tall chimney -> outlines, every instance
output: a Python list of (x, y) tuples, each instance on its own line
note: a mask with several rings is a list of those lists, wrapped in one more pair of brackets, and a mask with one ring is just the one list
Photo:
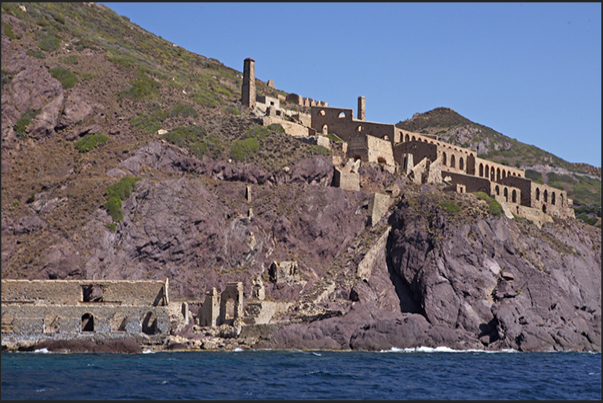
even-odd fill
[(358, 119), (364, 121), (366, 120), (365, 109), (365, 97), (363, 96), (359, 96), (358, 99)]
[(248, 58), (244, 60), (243, 82), (242, 87), (242, 97), (241, 99), (242, 105), (246, 106), (252, 109), (255, 109), (256, 103), (256, 97), (255, 74), (255, 62), (252, 58)]

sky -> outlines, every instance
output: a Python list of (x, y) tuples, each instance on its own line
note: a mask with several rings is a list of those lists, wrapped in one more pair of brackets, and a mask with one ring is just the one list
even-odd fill
[(255, 60), (256, 78), (263, 81), (274, 80), (276, 89), (327, 102), (331, 106), (353, 109), (356, 117), (358, 96), (366, 96), (366, 121), (394, 124), (438, 107), (448, 107), (471, 121), (487, 126), (507, 136), (538, 147), (570, 162), (582, 162), (601, 167), (601, 3), (573, 3), (102, 3), (146, 30), (189, 51), (218, 60), (227, 66), (242, 72), (244, 59), (250, 57)]

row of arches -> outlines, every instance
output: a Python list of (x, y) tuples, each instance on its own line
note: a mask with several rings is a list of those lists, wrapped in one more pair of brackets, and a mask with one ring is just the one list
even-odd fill
[(429, 140), (426, 139), (421, 137), (417, 137), (413, 135), (412, 136), (408, 133), (406, 133), (403, 138), (404, 142), (416, 141), (420, 141), (436, 145), (439, 147), (444, 147), (449, 149), (458, 153), (464, 153), (470, 156), (473, 156), (473, 153), (467, 151), (462, 149), (459, 149), (448, 144), (444, 143), (440, 143), (439, 141)]
[[(141, 328), (142, 332), (148, 335), (156, 334), (158, 329), (157, 324), (157, 317), (153, 312), (149, 311), (141, 317)], [(117, 312), (113, 317), (111, 321), (111, 332), (118, 332), (125, 331), (127, 318), (125, 314), (121, 312)], [(93, 332), (95, 331), (95, 316), (91, 313), (84, 313), (81, 317), (81, 321), (80, 330), (82, 333)], [(44, 333), (54, 333), (58, 332), (58, 315), (50, 314), (46, 316), (44, 323)]]
[[(465, 171), (465, 163), (463, 158), (461, 155), (458, 160), (458, 168), (463, 171)], [(451, 154), (449, 163), (451, 168), (456, 168), (456, 158), (454, 154)], [(444, 151), (442, 154), (442, 165), (444, 166), (448, 166), (448, 160), (447, 155)]]
[[(549, 201), (549, 193), (547, 189), (543, 189), (545, 190), (542, 192), (543, 198), (543, 203), (544, 203), (548, 203)], [(550, 202), (552, 205), (556, 205), (556, 192), (552, 191), (551, 194)], [(537, 187), (535, 191), (535, 200), (540, 201), (541, 196), (541, 192), (539, 188)], [(563, 206), (563, 194), (561, 193), (559, 194), (560, 198), (560, 205)], [(543, 210), (545, 206), (543, 205)]]
[(494, 181), (498, 182), (505, 178), (509, 176), (518, 176), (514, 171), (497, 168), (493, 166), (485, 165), (485, 168), (483, 163), (479, 163), (478, 176), (483, 177), (490, 180), (490, 181)]
[[(516, 189), (514, 189), (510, 192), (510, 196), (509, 191), (507, 187), (505, 187), (507, 186), (503, 187), (503, 196), (505, 200), (505, 202), (509, 202), (509, 196), (511, 197), (511, 202), (514, 203), (518, 203), (518, 194)], [(500, 197), (500, 189), (499, 185), (495, 185), (495, 194)]]

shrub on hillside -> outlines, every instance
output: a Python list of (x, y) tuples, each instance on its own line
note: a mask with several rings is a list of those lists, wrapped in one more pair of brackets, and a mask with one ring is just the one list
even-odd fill
[(40, 109), (35, 110), (33, 109), (29, 109), (22, 113), (20, 119), (14, 124), (13, 129), (19, 138), (23, 139), (27, 138), (26, 131), (27, 126), (28, 126), (38, 113), (39, 113)]
[(53, 78), (54, 78), (60, 81), (63, 89), (71, 88), (76, 84), (78, 80), (77, 76), (71, 72), (71, 71), (60, 66), (58, 66), (49, 70)]
[(106, 194), (107, 201), (104, 206), (115, 222), (120, 222), (123, 218), (123, 211), (121, 210), (122, 202), (126, 200), (131, 194), (132, 190), (136, 189), (136, 183), (142, 178), (128, 176), (124, 176), (116, 183), (108, 187)]
[(266, 127), (258, 125), (247, 130), (244, 135), (247, 138), (254, 138), (259, 140), (263, 140), (264, 139), (270, 134), (270, 130)]
[(57, 38), (53, 36), (49, 36), (40, 40), (38, 43), (39, 48), (45, 51), (55, 51), (59, 49), (61, 41)]
[(146, 98), (151, 98), (160, 97), (159, 88), (161, 88), (161, 84), (157, 82), (143, 73), (139, 73), (139, 78), (134, 81), (131, 86), (128, 87), (122, 91), (121, 96), (126, 96), (135, 100), (138, 100)]
[(489, 197), (486, 193), (482, 192), (476, 192), (475, 194), (478, 198), (487, 202), (489, 206), (489, 212), (494, 215), (498, 217), (502, 216), (503, 210), (503, 209), (501, 205), (494, 199)]
[(194, 108), (191, 106), (187, 104), (181, 103), (179, 103), (174, 106), (170, 112), (170, 117), (174, 117), (178, 116), (185, 117), (197, 117), (198, 115)]
[(94, 148), (103, 144), (108, 140), (108, 136), (101, 134), (86, 134), (85, 136), (75, 142), (75, 148), (82, 152), (82, 153), (87, 152)]
[(232, 143), (231, 148), (231, 157), (238, 161), (243, 161), (252, 156), (259, 150), (259, 141), (255, 138), (251, 137), (241, 140), (237, 140)]
[(286, 133), (284, 128), (280, 124), (276, 123), (273, 123), (266, 127), (270, 130), (276, 132), (285, 134)]
[(449, 214), (453, 215), (459, 212), (460, 210), (460, 206), (453, 202), (443, 202), (439, 203), (439, 205), (440, 209), (441, 208)]
[(332, 154), (331, 150), (321, 145), (310, 145), (310, 153), (314, 154), (325, 155), (325, 156), (330, 155)]
[(31, 49), (26, 52), (26, 55), (34, 57), (38, 59), (46, 59), (46, 55), (45, 54), (42, 50), (38, 49)]

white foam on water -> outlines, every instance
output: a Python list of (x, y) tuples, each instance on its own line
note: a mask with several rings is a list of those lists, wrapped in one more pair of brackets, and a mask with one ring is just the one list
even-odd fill
[(318, 356), (322, 356), (320, 353), (312, 352), (312, 354)]
[(149, 349), (145, 350), (141, 353), (144, 354), (151, 354), (155, 353), (155, 352)]
[(237, 347), (232, 351), (236, 352), (239, 352), (244, 351), (242, 348), (238, 347)]
[(51, 352), (46, 348), (41, 348), (43, 349), (38, 349), (33, 351), (33, 353), (36, 353), (47, 354)]
[(485, 350), (475, 349), (457, 350), (447, 347), (443, 346), (439, 346), (435, 348), (431, 347), (420, 346), (415, 348), (401, 348), (393, 347), (388, 350), (380, 350), (381, 353), (389, 353), (393, 352), (398, 353), (414, 353), (418, 352), (425, 353), (443, 352), (454, 353), (514, 353), (519, 351), (511, 349), (504, 349), (496, 351)]

